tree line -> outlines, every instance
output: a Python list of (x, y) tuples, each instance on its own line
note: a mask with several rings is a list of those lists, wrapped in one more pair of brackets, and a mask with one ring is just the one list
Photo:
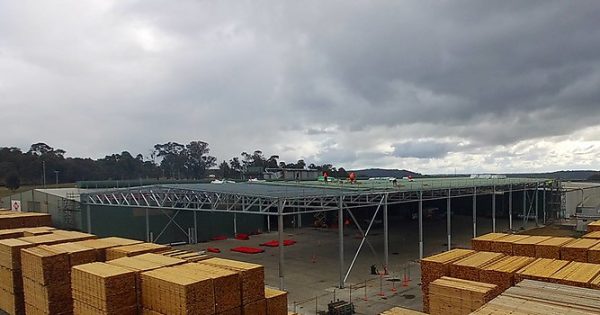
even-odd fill
[(54, 148), (44, 143), (36, 143), (31, 145), (28, 151), (24, 152), (19, 148), (13, 147), (0, 147), (0, 183), (10, 187), (16, 185), (41, 185), (45, 180), (48, 184), (55, 183), (70, 183), (78, 181), (97, 180), (167, 179), (201, 179), (213, 174), (219, 177), (231, 179), (243, 179), (250, 176), (249, 170), (256, 170), (268, 168), (305, 168), (328, 172), (331, 176), (340, 177), (346, 177), (346, 171), (342, 168), (338, 169), (330, 164), (319, 165), (311, 164), (307, 165), (304, 160), (299, 160), (295, 163), (286, 163), (280, 160), (279, 155), (271, 155), (267, 158), (260, 149), (250, 153), (242, 152), (240, 156), (225, 160), (217, 165), (217, 158), (210, 154), (209, 144), (203, 141), (192, 141), (187, 144), (172, 142), (154, 145), (149, 156), (145, 157), (141, 154), (134, 155), (127, 151), (109, 155), (99, 159), (72, 157), (65, 157), (66, 151), (62, 149)]

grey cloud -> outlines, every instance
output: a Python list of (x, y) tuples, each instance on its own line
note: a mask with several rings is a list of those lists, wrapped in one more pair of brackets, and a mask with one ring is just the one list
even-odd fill
[[(308, 156), (326, 162), (370, 165), (393, 164), (402, 158), (447, 159), (449, 152), (480, 155), (488, 148), (498, 146), (509, 148), (520, 141), (572, 134), (581, 128), (597, 125), (600, 114), (600, 31), (597, 20), (600, 4), (596, 1), (413, 1), (391, 2), (357, 1), (279, 1), (193, 1), (135, 0), (94, 2), (85, 5), (76, 0), (65, 1), (63, 6), (24, 0), (0, 3), (0, 119), (6, 129), (17, 132), (0, 134), (0, 143), (24, 147), (41, 140), (67, 150), (69, 155), (100, 156), (125, 149), (145, 153), (155, 142), (207, 140), (220, 159), (228, 159), (239, 152), (256, 148), (295, 159)], [(393, 154), (383, 149), (399, 137), (413, 140), (393, 145)], [(326, 136), (337, 145), (316, 149)], [(351, 136), (358, 133), (373, 134), (371, 139)]]
[(408, 158), (419, 158), (421, 159), (432, 158), (436, 159), (445, 157), (450, 152), (460, 150), (460, 145), (457, 143), (445, 142), (441, 142), (430, 140), (425, 140), (421, 141), (417, 140), (418, 141), (409, 141), (393, 144), (394, 150), (392, 154), (397, 157)]

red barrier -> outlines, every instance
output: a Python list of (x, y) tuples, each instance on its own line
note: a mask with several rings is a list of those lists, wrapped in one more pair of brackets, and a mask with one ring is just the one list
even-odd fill
[(207, 252), (216, 253), (221, 253), (221, 250), (217, 248), (212, 247), (208, 247), (207, 250)]
[(243, 247), (239, 247), (231, 248), (231, 251), (249, 254), (254, 254), (263, 253), (264, 251), (263, 249), (251, 247), (247, 247), (241, 246)]
[[(277, 247), (279, 246), (279, 242), (275, 240), (271, 240), (273, 241), (266, 242), (258, 245), (261, 245), (259, 246), (272, 247)], [(297, 242), (293, 240), (284, 240), (283, 243), (284, 246), (290, 246), (296, 244)]]
[(249, 235), (245, 233), (239, 233), (237, 234), (236, 234), (235, 238), (238, 240), (249, 240)]

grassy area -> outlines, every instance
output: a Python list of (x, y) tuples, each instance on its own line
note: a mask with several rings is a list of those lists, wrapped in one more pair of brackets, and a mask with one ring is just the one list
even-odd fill
[[(13, 192), (4, 186), (0, 186), (0, 198), (6, 197), (16, 193), (28, 191), (33, 189), (37, 189), (44, 188), (40, 185), (32, 185), (30, 186), (23, 186)], [(57, 184), (47, 185), (46, 189), (47, 188), (67, 188), (76, 187), (76, 183), (64, 183), (66, 184), (61, 184), (55, 185)]]

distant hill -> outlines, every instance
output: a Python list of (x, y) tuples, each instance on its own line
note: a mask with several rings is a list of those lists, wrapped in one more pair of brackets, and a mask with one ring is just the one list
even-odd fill
[(560, 171), (545, 173), (534, 173), (512, 174), (507, 174), (507, 176), (512, 177), (540, 178), (546, 178), (566, 180), (575, 180), (573, 181), (582, 180), (587, 180), (593, 176), (597, 177), (600, 175), (600, 171), (590, 170), (577, 170), (573, 171)]
[(411, 176), (416, 177), (421, 175), (421, 174), (406, 170), (393, 169), (389, 169), (371, 168), (372, 169), (353, 170), (359, 178), (382, 177), (392, 177), (399, 178)]

